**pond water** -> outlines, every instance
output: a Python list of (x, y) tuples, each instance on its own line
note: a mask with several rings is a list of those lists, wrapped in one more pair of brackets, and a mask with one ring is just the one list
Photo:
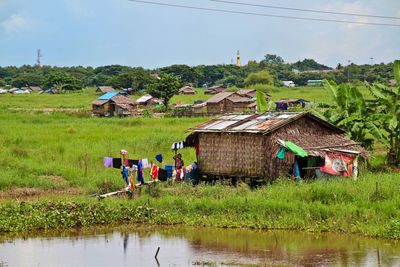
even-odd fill
[[(317, 234), (293, 231), (277, 231), (275, 236), (274, 231), (258, 231), (238, 229), (223, 229), (174, 226), (176, 227), (148, 227), (144, 225), (126, 225), (115, 227), (98, 227), (87, 229), (77, 229), (58, 231), (46, 231), (12, 234), (0, 234), (0, 267), (7, 266), (145, 266), (242, 266), (240, 264), (261, 264), (299, 266), (400, 266), (400, 241), (392, 240), (366, 238), (355, 235), (333, 234)], [(159, 246), (158, 263), (154, 256)]]

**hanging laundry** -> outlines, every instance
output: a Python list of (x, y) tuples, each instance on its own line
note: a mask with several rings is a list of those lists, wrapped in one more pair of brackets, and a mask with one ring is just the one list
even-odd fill
[(153, 165), (153, 166), (150, 173), (151, 173), (151, 175), (153, 179), (153, 180), (157, 179), (159, 170), (159, 167), (157, 165)]
[(141, 160), (139, 158), (138, 166), (137, 181), (141, 183), (141, 184), (145, 184), (144, 183), (143, 168)]
[(195, 143), (194, 146), (196, 150), (196, 154), (198, 157), (199, 153), (199, 143)]
[(142, 164), (143, 168), (149, 168), (149, 166), (148, 159), (146, 158), (144, 159), (142, 159)]
[(297, 161), (298, 160), (295, 160), (294, 167), (294, 178), (296, 183), (300, 183), (301, 179), (299, 168)]
[(192, 163), (191, 165), (194, 171), (195, 170), (197, 169), (197, 164), (196, 163)]
[(125, 182), (128, 184), (130, 183), (129, 180), (128, 172), (125, 166), (125, 164), (123, 164), (122, 169), (122, 176)]
[(125, 166), (129, 166), (129, 159), (125, 158), (124, 161)]
[(162, 154), (159, 154), (155, 156), (156, 160), (160, 163), (162, 163), (163, 159), (163, 158)]
[(113, 158), (113, 162), (112, 164), (113, 168), (115, 168), (120, 169), (122, 165), (122, 163), (121, 158)]
[(171, 149), (174, 150), (183, 149), (184, 147), (184, 141), (179, 141), (181, 142), (176, 142), (171, 145)]
[(167, 170), (167, 177), (170, 178), (172, 177), (173, 167), (173, 165), (167, 165), (166, 163), (165, 168), (166, 172)]
[(134, 177), (132, 173), (129, 177), (130, 189), (132, 193), (135, 189)]
[(158, 180), (163, 181), (167, 181), (168, 177), (168, 173), (167, 170), (160, 168), (159, 167), (158, 176)]
[(129, 159), (128, 161), (128, 165), (132, 167), (133, 165), (137, 166), (139, 161), (137, 160), (133, 160)]
[(277, 158), (282, 159), (284, 159), (285, 155), (285, 149), (286, 151), (285, 147), (281, 147), (281, 149), (277, 155)]
[(104, 166), (107, 167), (111, 167), (113, 164), (113, 158), (108, 157), (104, 157)]

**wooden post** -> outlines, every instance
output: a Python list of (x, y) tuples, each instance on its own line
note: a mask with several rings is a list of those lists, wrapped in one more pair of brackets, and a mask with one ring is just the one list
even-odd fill
[(271, 214), (270, 213), (273, 225), (273, 229), (276, 243), (276, 247), (278, 245), (278, 241), (275, 229), (275, 225), (274, 220), (272, 213)]
[(87, 151), (85, 154), (85, 177), (87, 177), (87, 166), (88, 168), (87, 163)]
[(379, 193), (378, 182), (376, 182), (376, 201), (378, 201), (379, 197)]

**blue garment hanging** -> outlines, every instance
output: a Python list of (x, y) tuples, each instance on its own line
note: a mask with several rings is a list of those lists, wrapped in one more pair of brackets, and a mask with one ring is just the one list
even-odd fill
[(137, 181), (143, 184), (144, 184), (143, 169), (142, 163), (140, 159), (138, 163), (138, 168)]
[(155, 156), (156, 160), (160, 163), (162, 163), (163, 159), (163, 158), (162, 154), (159, 154)]
[(123, 164), (123, 168), (122, 173), (123, 178), (127, 183), (128, 184), (130, 183), (129, 180), (128, 172), (125, 166), (125, 164)]

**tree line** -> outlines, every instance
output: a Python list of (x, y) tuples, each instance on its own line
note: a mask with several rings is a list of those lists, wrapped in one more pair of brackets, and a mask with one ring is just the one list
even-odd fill
[(173, 65), (157, 69), (146, 69), (139, 67), (134, 67), (118, 65), (101, 66), (96, 68), (79, 66), (69, 67), (36, 66), (24, 65), (20, 67), (11, 66), (5, 67), (0, 67), (0, 88), (9, 85), (14, 87), (33, 86), (41, 86), (45, 89), (62, 85), (64, 90), (78, 90), (88, 86), (110, 85), (117, 89), (130, 88), (137, 90), (145, 89), (146, 85), (153, 83), (155, 78), (149, 74), (168, 74), (174, 77), (182, 84), (191, 83), (196, 87), (209, 86), (223, 84), (228, 86), (232, 85), (241, 88), (249, 86), (249, 81), (256, 77), (267, 83), (277, 86), (283, 86), (282, 81), (288, 80), (292, 81), (297, 85), (306, 85), (308, 80), (320, 80), (325, 79), (334, 81), (338, 84), (349, 81), (356, 85), (365, 81), (382, 83), (393, 78), (393, 64), (357, 65), (353, 63), (348, 66), (337, 65), (339, 72), (317, 73), (310, 72), (300, 74), (296, 71), (302, 72), (316, 70), (331, 70), (330, 67), (320, 64), (312, 59), (306, 59), (292, 63), (285, 62), (280, 56), (268, 54), (260, 61), (249, 61), (245, 66), (239, 67), (235, 65), (200, 65), (191, 67), (186, 65)]

